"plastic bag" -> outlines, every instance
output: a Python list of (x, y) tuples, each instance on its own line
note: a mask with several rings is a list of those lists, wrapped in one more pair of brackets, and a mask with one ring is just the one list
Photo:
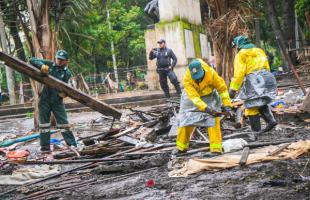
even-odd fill
[(230, 139), (223, 142), (223, 146), (222, 144), (225, 153), (235, 151), (240, 150), (244, 148), (244, 146), (248, 144), (245, 140), (241, 138), (236, 138), (238, 139)]

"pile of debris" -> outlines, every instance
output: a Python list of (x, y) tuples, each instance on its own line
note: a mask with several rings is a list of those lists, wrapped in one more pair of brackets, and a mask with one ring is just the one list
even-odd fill
[[(0, 185), (22, 185), (22, 187), (15, 187), (10, 190), (5, 189), (1, 196), (17, 191), (27, 199), (44, 197), (58, 192), (100, 183), (111, 180), (115, 180), (145, 172), (168, 164), (168, 168), (172, 170), (169, 176), (185, 176), (203, 170), (209, 169), (214, 164), (214, 160), (204, 160), (206, 154), (209, 150), (209, 143), (206, 130), (198, 127), (193, 133), (191, 139), (191, 150), (184, 154), (171, 157), (171, 152), (175, 147), (176, 131), (175, 121), (179, 108), (179, 101), (175, 99), (169, 99), (166, 104), (151, 107), (135, 109), (131, 108), (125, 111), (121, 120), (117, 121), (111, 117), (101, 116), (86, 124), (81, 123), (75, 125), (74, 129), (78, 138), (79, 148), (66, 147), (61, 140), (55, 138), (51, 140), (53, 147), (53, 155), (40, 156), (31, 150), (27, 151), (32, 142), (38, 149), (38, 142), (33, 143), (39, 137), (38, 133), (31, 132), (24, 136), (16, 139), (6, 139), (0, 144), (1, 160), (1, 168), (4, 169), (2, 174), (8, 174), (5, 169), (16, 170), (10, 175), (1, 176)], [(254, 142), (243, 118), (241, 113), (232, 121), (223, 120), (222, 128), (223, 138), (224, 158), (219, 157), (217, 162), (224, 162), (221, 166), (230, 167), (249, 164), (268, 160), (284, 158), (281, 152), (286, 151), (299, 151), (293, 155), (298, 156), (308, 151), (309, 141), (304, 141), (308, 146), (302, 150), (296, 148), (295, 142), (299, 140), (295, 138), (282, 138), (271, 140), (261, 140)], [(95, 175), (100, 176), (95, 178), (86, 178), (82, 176), (74, 177), (78, 181), (71, 182), (72, 176), (64, 177), (61, 184), (53, 182), (48, 184), (48, 188), (44, 187), (38, 183), (46, 182), (75, 171), (84, 172), (91, 177)], [(264, 147), (270, 145), (279, 145), (266, 150), (263, 159), (253, 161), (253, 156), (257, 157), (255, 148)], [(278, 99), (274, 104), (277, 114), (281, 108), (286, 113), (293, 108), (284, 103), (280, 104)], [(233, 103), (238, 111), (242, 110), (242, 102)], [(228, 164), (229, 152), (234, 152), (232, 163)], [(189, 155), (202, 159), (186, 161)], [(236, 129), (234, 120), (243, 122), (237, 126), (242, 129)], [(297, 96), (285, 91), (283, 96)], [(17, 144), (24, 144), (21, 149), (16, 150)], [(194, 162), (200, 166), (194, 169), (187, 166), (194, 166)], [(310, 115), (303, 115), (306, 121)], [(60, 131), (53, 130), (52, 135)], [(22, 165), (36, 166), (30, 168)]]

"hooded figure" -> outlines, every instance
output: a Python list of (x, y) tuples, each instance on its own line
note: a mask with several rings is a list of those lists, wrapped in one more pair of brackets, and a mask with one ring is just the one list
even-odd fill
[(206, 63), (200, 59), (197, 59), (192, 61), (186, 71), (184, 78), (184, 90), (181, 98), (180, 109), (177, 120), (178, 126), (178, 133), (176, 143), (176, 145), (178, 152), (185, 152), (188, 150), (189, 146), (190, 137), (196, 127), (206, 127), (208, 131), (210, 144), (210, 153), (222, 153), (222, 140), (220, 124), (220, 116), (218, 115), (222, 110), (222, 104), (225, 113), (231, 114), (231, 106), (232, 106), (227, 87), (224, 80), (217, 74), (215, 70)]
[(236, 91), (240, 90), (240, 94), (239, 97), (244, 100), (244, 104), (246, 109), (245, 113), (249, 118), (252, 131), (257, 132), (261, 132), (260, 114), (267, 124), (263, 132), (269, 131), (277, 125), (276, 121), (270, 108), (268, 104), (276, 97), (277, 86), (275, 78), (270, 72), (270, 68), (267, 57), (265, 53), (262, 49), (256, 47), (249, 41), (247, 37), (243, 36), (238, 36), (233, 39), (233, 46), (237, 47), (239, 51), (235, 58), (234, 63), (234, 76), (231, 82), (230, 87), (229, 93), (231, 98), (235, 98)]

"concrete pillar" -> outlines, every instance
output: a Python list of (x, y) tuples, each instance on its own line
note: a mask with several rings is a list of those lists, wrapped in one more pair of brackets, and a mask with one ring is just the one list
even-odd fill
[[(193, 58), (199, 58), (208, 59), (210, 54), (210, 50), (204, 28), (201, 24), (201, 17), (200, 4), (199, 0), (159, 0), (159, 4), (160, 22), (151, 27), (153, 28), (145, 31), (145, 40), (147, 57), (151, 49), (157, 47), (157, 41), (162, 38), (166, 40), (167, 47), (173, 50), (178, 60), (177, 66), (175, 68), (175, 72), (182, 86), (183, 84), (183, 79), (187, 65)], [(160, 87), (157, 73), (156, 72), (156, 60), (150, 61), (148, 59), (148, 72), (146, 78), (150, 90), (159, 89)], [(170, 88), (173, 88), (170, 82)]]

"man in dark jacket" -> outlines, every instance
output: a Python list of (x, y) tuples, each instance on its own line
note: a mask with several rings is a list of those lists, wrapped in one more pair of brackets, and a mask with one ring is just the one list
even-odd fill
[[(174, 53), (171, 49), (167, 48), (165, 40), (162, 39), (158, 41), (159, 47), (160, 48), (156, 48), (152, 49), (149, 55), (149, 59), (152, 60), (156, 58), (157, 60), (157, 72), (159, 75), (160, 83), (161, 87), (164, 92), (166, 98), (170, 98), (169, 85), (168, 87), (167, 77), (174, 86), (179, 97), (181, 94), (181, 90), (179, 82), (176, 75), (173, 70), (177, 63), (177, 59)], [(172, 59), (172, 64), (171, 62)]]

